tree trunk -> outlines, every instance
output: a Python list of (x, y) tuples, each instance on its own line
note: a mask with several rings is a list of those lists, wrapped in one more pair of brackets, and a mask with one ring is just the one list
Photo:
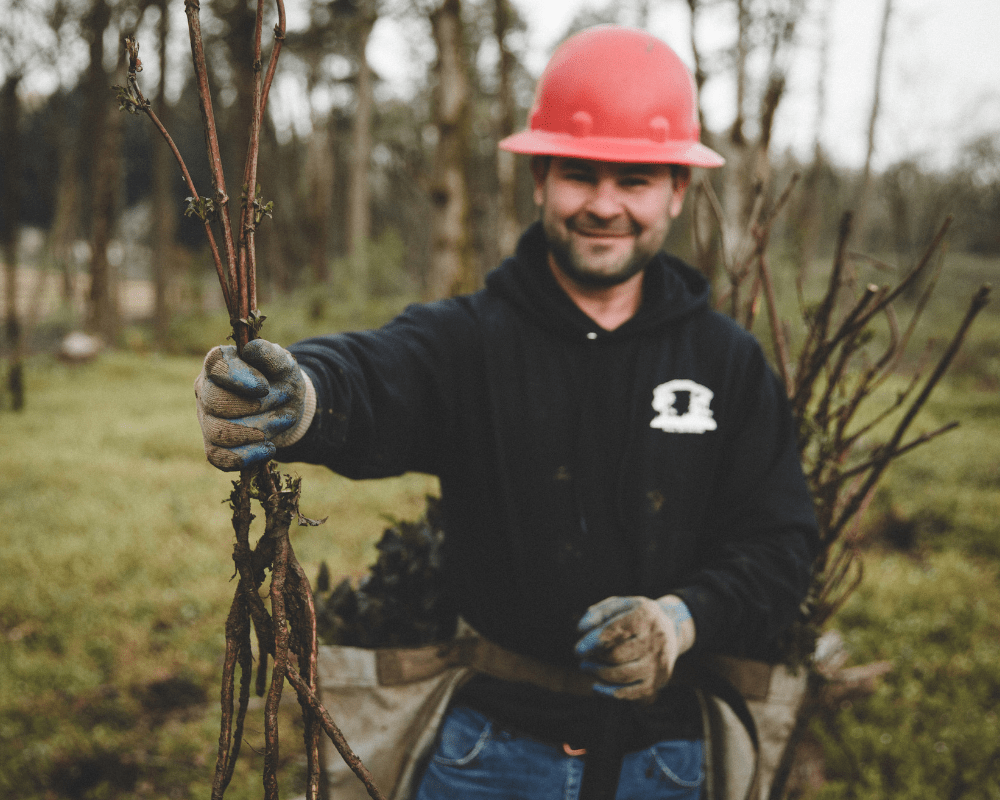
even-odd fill
[(16, 411), (22, 410), (24, 405), (23, 361), (23, 331), (18, 308), (18, 240), (20, 228), (22, 154), (20, 139), (20, 106), (17, 90), (21, 77), (18, 73), (7, 77), (0, 91), (0, 150), (4, 155), (3, 183), (0, 187), (0, 250), (5, 263), (5, 288), (6, 308), (5, 333), (10, 352), (10, 365), (7, 377), (7, 386), (11, 399), (11, 407)]
[(747, 198), (752, 194), (754, 186), (754, 169), (753, 158), (746, 135), (746, 89), (748, 81), (747, 73), (750, 49), (750, 13), (748, 7), (749, 0), (737, 0), (737, 37), (733, 52), (734, 83), (736, 94), (734, 119), (728, 133), (727, 166), (722, 178), (723, 182), (722, 204), (725, 214), (724, 235), (731, 248), (741, 243), (750, 211), (747, 207)]
[(67, 103), (64, 95), (55, 105), (59, 163), (58, 168), (53, 220), (50, 228), (48, 249), (52, 259), (62, 276), (62, 299), (67, 308), (75, 313), (76, 284), (72, 250), (73, 244), (80, 234), (81, 225), (80, 210), (81, 158), (78, 154), (77, 140), (83, 138), (73, 132), (67, 120)]
[(366, 302), (369, 292), (368, 246), (371, 236), (370, 166), (372, 146), (372, 122), (374, 106), (373, 72), (367, 60), (366, 49), (371, 32), (377, 17), (373, 13), (359, 16), (356, 23), (357, 27), (357, 78), (355, 114), (352, 127), (351, 146), (351, 168), (348, 218), (348, 248), (351, 271), (352, 294), (356, 302)]
[[(156, 139), (153, 144), (153, 176), (152, 201), (154, 233), (152, 264), (154, 283), (154, 335), (157, 346), (161, 348), (167, 343), (170, 320), (169, 290), (171, 285), (172, 259), (176, 226), (176, 215), (173, 202), (172, 181), (175, 172), (174, 159), (168, 148), (156, 131), (150, 129), (150, 135)], [(155, 112), (165, 127), (169, 128), (169, 109), (165, 97), (165, 78), (167, 71), (167, 40), (169, 28), (168, 5), (167, 0), (157, 0), (160, 16), (158, 28), (158, 55), (160, 76), (154, 103)]]
[(270, 300), (270, 292), (274, 287), (290, 285), (293, 280), (289, 259), (298, 266), (302, 261), (294, 242), (288, 242), (289, 221), (297, 227), (295, 192), (283, 176), (296, 174), (299, 166), (291, 155), (291, 148), (280, 144), (274, 126), (265, 113), (261, 125), (257, 182), (261, 186), (264, 202), (274, 202), (272, 217), (265, 217), (257, 227), (257, 280), (258, 300)]
[(303, 222), (308, 235), (308, 258), (311, 281), (318, 285), (324, 284), (329, 280), (328, 255), (329, 231), (329, 219), (332, 206), (335, 171), (334, 145), (331, 131), (333, 124), (332, 115), (328, 114), (325, 119), (314, 118), (312, 129), (306, 144), (305, 163), (305, 196), (300, 203), (303, 210)]
[(734, 147), (739, 148), (745, 145), (745, 133), (744, 129), (745, 121), (747, 74), (747, 66), (750, 48), (750, 13), (748, 7), (749, 0), (736, 0), (738, 29), (735, 50), (735, 64), (736, 114), (730, 132), (730, 141)]
[(822, 0), (819, 25), (820, 35), (819, 66), (816, 87), (816, 111), (812, 162), (805, 174), (797, 214), (795, 241), (797, 251), (798, 273), (797, 277), (800, 293), (807, 282), (811, 269), (811, 263), (816, 253), (820, 230), (821, 182), (826, 167), (822, 143), (822, 133), (826, 116), (827, 80), (831, 32), (830, 20), (833, 0)]
[[(722, 266), (719, 251), (719, 232), (715, 223), (709, 202), (699, 184), (695, 184), (691, 196), (691, 220), (692, 248), (694, 264), (714, 286), (719, 271)], [(693, 74), (696, 92), (697, 113), (702, 142), (709, 147), (720, 149), (715, 141), (715, 137), (706, 124), (702, 99), (702, 88), (707, 78), (697, 36), (698, 19), (700, 8), (699, 0), (687, 0), (690, 15), (689, 20), (689, 35), (693, 61)], [(712, 176), (718, 181), (718, 176), (705, 175), (704, 181), (711, 185)]]
[(86, 92), (89, 120), (89, 137), (91, 165), (91, 280), (87, 317), (87, 328), (110, 342), (116, 337), (119, 324), (113, 277), (107, 255), (114, 220), (120, 168), (121, 113), (108, 101), (110, 80), (104, 69), (104, 34), (110, 23), (110, 9), (104, 0), (96, 0), (87, 21), (90, 54)]
[(89, 298), (88, 328), (99, 335), (108, 343), (113, 342), (117, 336), (120, 323), (117, 296), (117, 277), (108, 258), (108, 247), (111, 241), (117, 209), (117, 199), (120, 175), (120, 155), (122, 131), (122, 116), (112, 104), (99, 149), (95, 147), (94, 160), (96, 173), (93, 194), (91, 241), (91, 282)]
[[(791, 0), (777, 13), (749, 0), (737, 0), (737, 40), (733, 48), (737, 109), (728, 137), (727, 166), (723, 177), (724, 191), (723, 203), (728, 250), (741, 260), (755, 244), (747, 234), (750, 224), (760, 212), (766, 199), (771, 172), (770, 151), (775, 115), (785, 92), (789, 53), (793, 47), (796, 27), (805, 10), (804, 0)], [(763, 44), (758, 44), (758, 39), (767, 46), (766, 78), (755, 108), (756, 131), (748, 124), (747, 109), (754, 107), (747, 89), (754, 84), (750, 71)]]
[(692, 51), (695, 84), (697, 97), (697, 112), (702, 142), (711, 147), (715, 147), (713, 133), (707, 129), (703, 106), (701, 100), (701, 92), (707, 76), (705, 71), (696, 33), (699, 7), (699, 0), (687, 0), (690, 13), (690, 43)]
[[(514, 58), (507, 46), (506, 38), (510, 25), (510, 9), (509, 0), (495, 0), (494, 11), (494, 29), (499, 51), (498, 67), (499, 99), (499, 139), (513, 134), (516, 124), (516, 106), (513, 91), (512, 73), (514, 66)], [(497, 232), (500, 257), (510, 256), (514, 251), (521, 231), (517, 214), (516, 191), (516, 154), (503, 150), (497, 150), (497, 169), (499, 204), (499, 214)]]
[(470, 156), (471, 107), (461, 14), (460, 0), (446, 0), (430, 17), (438, 58), (435, 68), (437, 79), (434, 117), (438, 133), (434, 170), (430, 191), (433, 210), (431, 272), (426, 283), (426, 295), (431, 299), (454, 295), (475, 290), (479, 283), (474, 264), (469, 229), (469, 196), (468, 173)]
[(885, 0), (883, 16), (876, 62), (872, 105), (868, 129), (867, 150), (855, 207), (855, 220), (856, 241), (863, 242), (866, 223), (868, 195), (870, 182), (871, 166), (876, 144), (876, 130), (880, 107), (885, 55), (887, 47), (892, 8), (892, 0)]

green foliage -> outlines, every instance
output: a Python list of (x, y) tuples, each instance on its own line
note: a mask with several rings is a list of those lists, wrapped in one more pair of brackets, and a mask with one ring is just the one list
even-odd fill
[(119, 110), (132, 114), (138, 114), (144, 112), (144, 106), (133, 92), (130, 86), (119, 85), (115, 85), (111, 87), (116, 93), (116, 98), (119, 104)]
[[(263, 202), (262, 197), (260, 184), (257, 184), (255, 190), (251, 203), (253, 210), (253, 224), (258, 226), (264, 217), (273, 218), (274, 205), (273, 201)], [(242, 188), (241, 199), (242, 204), (245, 208), (248, 198), (248, 188), (245, 183)]]
[(919, 561), (897, 555), (869, 560), (868, 578), (842, 611), (835, 624), (845, 632), (849, 649), (859, 661), (890, 659), (894, 666), (873, 695), (860, 701), (843, 698), (835, 710), (814, 720), (813, 733), (824, 746), (828, 784), (814, 796), (826, 800), (883, 800), (890, 797), (911, 800), (997, 800), (1000, 796), (1000, 594), (997, 564), (978, 563), (953, 552), (936, 554)]
[[(940, 385), (922, 412), (917, 431), (931, 430), (952, 420), (961, 422), (958, 428), (900, 458), (888, 471), (865, 525), (871, 535), (891, 541), (901, 525), (911, 527), (912, 547), (937, 551), (957, 550), (971, 557), (986, 556), (1000, 564), (1000, 426), (997, 415), (998, 404), (995, 392), (971, 390), (965, 377)], [(899, 388), (900, 383), (886, 385), (884, 391), (891, 392)]]
[(248, 317), (237, 320), (250, 329), (255, 336), (259, 336), (267, 316), (262, 314), (257, 310), (252, 310)]
[(393, 520), (376, 545), (379, 555), (366, 576), (355, 585), (346, 578), (328, 595), (323, 584), (329, 584), (329, 570), (324, 561), (316, 585), (317, 635), (321, 643), (371, 648), (380, 647), (413, 647), (445, 642), (454, 637), (458, 620), (457, 610), (442, 592), (442, 550), (445, 535), (437, 497), (427, 496), (427, 510), (414, 522)]
[(184, 211), (184, 217), (196, 217), (203, 222), (207, 222), (212, 220), (216, 211), (216, 207), (214, 201), (209, 197), (203, 196), (196, 198), (192, 196), (188, 196), (185, 200), (186, 204)]
[[(404, 296), (416, 296), (418, 287), (412, 273), (407, 271), (408, 266), (412, 270), (412, 254), (407, 253), (402, 237), (396, 229), (388, 228), (376, 237), (366, 242), (362, 249), (365, 262), (364, 274), (367, 278), (367, 290), (370, 295), (377, 298), (390, 298)], [(354, 289), (355, 272), (349, 255), (335, 260), (332, 266), (333, 280), (331, 295), (337, 297), (351, 297)]]

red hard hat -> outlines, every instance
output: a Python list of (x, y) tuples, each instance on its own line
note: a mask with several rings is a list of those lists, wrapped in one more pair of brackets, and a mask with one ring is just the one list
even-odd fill
[(527, 129), (501, 140), (499, 147), (513, 152), (621, 162), (682, 164), (705, 167), (720, 167), (725, 160), (718, 154), (701, 144), (694, 85), (690, 73), (675, 52), (661, 40), (640, 30), (611, 25), (592, 27), (567, 39), (556, 50), (539, 80)]

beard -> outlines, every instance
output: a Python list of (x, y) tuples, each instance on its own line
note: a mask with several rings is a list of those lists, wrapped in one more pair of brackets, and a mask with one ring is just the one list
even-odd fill
[[(659, 246), (652, 250), (640, 246), (632, 223), (625, 221), (606, 226), (590, 226), (572, 219), (567, 221), (565, 230), (545, 220), (543, 224), (549, 250), (559, 270), (568, 278), (581, 287), (597, 289), (614, 287), (626, 282), (645, 269), (659, 250)], [(634, 244), (630, 252), (615, 263), (597, 264), (598, 258), (573, 246), (573, 232), (581, 234), (632, 235)]]

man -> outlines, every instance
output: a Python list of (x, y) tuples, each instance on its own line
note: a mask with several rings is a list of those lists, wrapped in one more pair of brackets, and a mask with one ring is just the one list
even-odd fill
[(513, 652), (593, 675), (593, 694), (582, 697), (480, 675), (463, 685), (454, 700), (419, 790), (419, 798), (564, 798), (582, 797), (698, 798), (702, 779), (702, 725), (698, 698), (690, 682), (672, 681), (675, 669), (713, 651), (764, 658), (793, 619), (808, 584), (817, 535), (785, 397), (752, 336), (708, 308), (709, 287), (701, 274), (661, 251), (670, 223), (681, 211), (692, 166), (719, 167), (723, 159), (699, 143), (692, 82), (679, 58), (662, 42), (640, 31), (606, 25), (577, 34), (559, 48), (539, 82), (529, 127), (500, 145), (529, 155), (541, 219), (525, 232), (514, 255), (488, 276), (484, 291), (409, 309), (380, 330), (309, 339), (286, 351), (260, 339), (247, 345), (241, 362), (231, 347), (212, 350), (196, 385), (208, 459), (221, 469), (236, 469), (268, 457), (321, 463), (351, 478), (383, 477), (414, 470), (439, 476), (445, 517), (447, 586), (463, 617), (482, 635)]

